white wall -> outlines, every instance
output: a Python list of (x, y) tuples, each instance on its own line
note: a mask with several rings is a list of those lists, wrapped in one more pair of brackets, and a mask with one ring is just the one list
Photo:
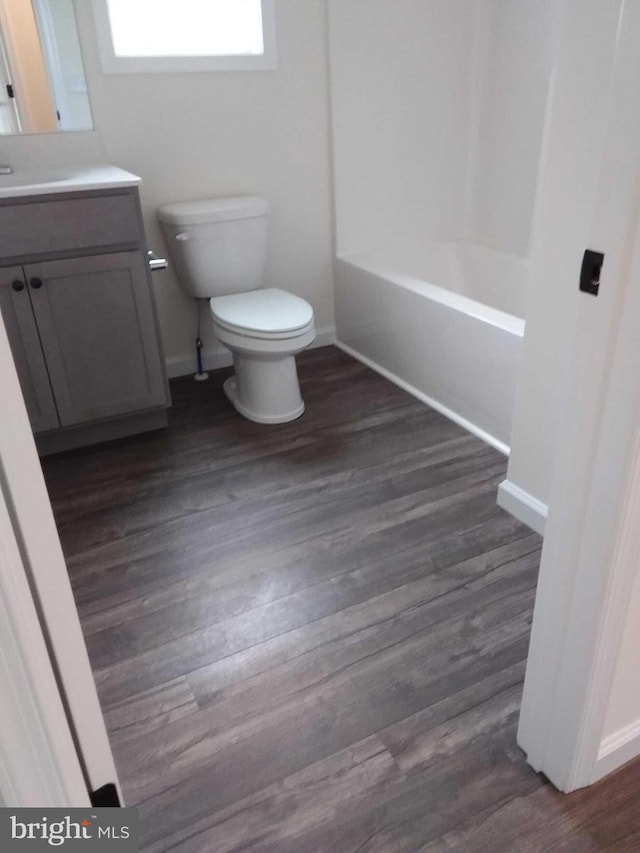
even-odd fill
[[(154, 212), (163, 203), (222, 194), (252, 193), (266, 196), (272, 205), (268, 283), (298, 294), (313, 303), (318, 328), (333, 327), (331, 183), (330, 179), (325, 14), (325, 0), (277, 0), (278, 71), (271, 72), (103, 75), (100, 67), (90, 2), (75, 3), (96, 134), (62, 134), (35, 139), (0, 140), (0, 151), (10, 163), (12, 156), (31, 158), (50, 149), (52, 157), (70, 159), (69, 151), (82, 160), (102, 146), (105, 158), (143, 177), (141, 195), (149, 244), (162, 252), (164, 245)], [(181, 291), (172, 271), (153, 274), (166, 354), (178, 367), (193, 356), (196, 316), (194, 304)], [(211, 335), (205, 333), (205, 347), (212, 347)]]
[(631, 725), (635, 725), (638, 730), (636, 735), (640, 735), (640, 563), (639, 561), (637, 575), (630, 601), (609, 701), (603, 734), (604, 739)]
[(465, 195), (468, 121), (476, 4), (463, 0), (329, 0), (331, 88), (338, 252), (353, 252), (371, 250), (394, 234), (411, 229), (431, 237), (448, 239), (461, 236)]
[(562, 4), (554, 0), (480, 0), (476, 28), (476, 74), (473, 82), (475, 105), (470, 141), (471, 172), (468, 185), (467, 236), (472, 242), (512, 254), (526, 256), (529, 250), (544, 127), (551, 77), (556, 58)]

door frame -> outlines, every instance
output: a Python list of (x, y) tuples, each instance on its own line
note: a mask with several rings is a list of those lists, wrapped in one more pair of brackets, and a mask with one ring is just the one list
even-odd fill
[[(14, 664), (24, 673), (18, 698), (23, 705), (33, 705), (28, 733), (40, 738), (50, 747), (33, 767), (43, 774), (42, 796), (48, 790), (59, 806), (80, 806), (88, 804), (88, 793), (114, 782), (122, 800), (115, 766), (68, 574), (4, 324), (0, 315), (0, 397), (2, 404), (0, 423), (0, 489), (4, 498), (0, 510), (0, 560), (4, 574), (0, 586), (0, 602), (7, 611), (7, 631), (13, 630), (16, 652)], [(11, 750), (4, 732), (0, 732), (0, 760), (5, 762), (5, 785), (26, 757)], [(12, 805), (46, 805), (44, 801), (21, 801)], [(18, 797), (20, 789), (14, 786), (14, 796)], [(82, 786), (78, 778), (78, 766), (81, 770)]]
[[(4, 37), (0, 20), (0, 85), (6, 86), (13, 83), (13, 77), (9, 62), (7, 51), (4, 42)], [(12, 120), (13, 126), (11, 130), (12, 133), (20, 133), (22, 129), (19, 110), (15, 96), (13, 98), (9, 98), (7, 93), (7, 97), (10, 102), (8, 106)]]
[(518, 736), (530, 764), (564, 792), (588, 785), (640, 754), (640, 726), (632, 726), (615, 737), (603, 738), (609, 701), (640, 554), (640, 384), (637, 377), (640, 360), (640, 160), (640, 115), (632, 108), (640, 85), (640, 56), (636, 51), (640, 34), (640, 3), (621, 3), (605, 120), (608, 126), (600, 157), (600, 174), (583, 176), (597, 182), (587, 246), (605, 253), (599, 298), (578, 292), (579, 268), (568, 274), (574, 291), (566, 312), (567, 341), (564, 352), (566, 374), (561, 384), (563, 405), (536, 600)]
[(41, 42), (43, 59), (48, 79), (54, 111), (57, 117), (58, 130), (70, 130), (74, 128), (66, 127), (70, 113), (62, 63), (59, 54), (54, 22), (49, 4), (40, 0), (32, 0), (34, 15)]

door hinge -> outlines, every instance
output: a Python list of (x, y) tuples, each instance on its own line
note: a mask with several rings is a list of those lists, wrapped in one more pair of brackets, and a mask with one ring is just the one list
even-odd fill
[(7, 95), (9, 98), (14, 99), (15, 98), (15, 94), (13, 85), (10, 83), (6, 85), (6, 89)]
[(96, 790), (89, 793), (91, 805), (95, 807), (121, 807), (122, 805), (120, 801), (117, 789), (114, 783), (108, 783)]

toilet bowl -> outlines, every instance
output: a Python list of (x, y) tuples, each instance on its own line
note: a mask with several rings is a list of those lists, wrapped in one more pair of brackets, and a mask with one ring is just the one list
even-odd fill
[(211, 298), (210, 307), (214, 330), (217, 339), (233, 352), (235, 375), (226, 380), (223, 387), (227, 396), (239, 413), (248, 419), (263, 424), (284, 423), (300, 417), (306, 409), (300, 393), (295, 357), (316, 338), (312, 308), (306, 301), (294, 295), (276, 288), (269, 288), (252, 292)]
[(263, 198), (239, 196), (164, 205), (158, 214), (181, 285), (188, 294), (197, 299), (209, 299), (213, 329), (218, 341), (232, 351), (236, 374), (224, 383), (224, 392), (241, 416), (258, 423), (271, 424), (288, 422), (302, 415), (305, 408), (300, 392), (295, 359), (315, 338), (313, 308), (304, 299), (277, 288), (262, 288), (266, 256), (266, 223), (270, 205)]

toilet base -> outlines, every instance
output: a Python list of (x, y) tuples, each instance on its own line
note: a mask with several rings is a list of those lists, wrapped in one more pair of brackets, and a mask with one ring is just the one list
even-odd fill
[(251, 421), (263, 424), (274, 424), (290, 422), (300, 417), (306, 409), (300, 394), (294, 356), (272, 360), (255, 359), (242, 355), (234, 354), (236, 374), (225, 381), (223, 387), (225, 394), (239, 414)]
[(300, 391), (295, 357), (312, 343), (315, 337), (315, 330), (313, 322), (296, 334), (282, 338), (268, 337), (252, 337), (222, 327), (214, 322), (214, 331), (219, 341), (230, 349), (233, 355), (235, 375), (226, 381), (223, 386), (226, 395), (239, 414), (251, 421), (262, 424), (274, 424), (285, 423), (299, 418), (306, 410)]

